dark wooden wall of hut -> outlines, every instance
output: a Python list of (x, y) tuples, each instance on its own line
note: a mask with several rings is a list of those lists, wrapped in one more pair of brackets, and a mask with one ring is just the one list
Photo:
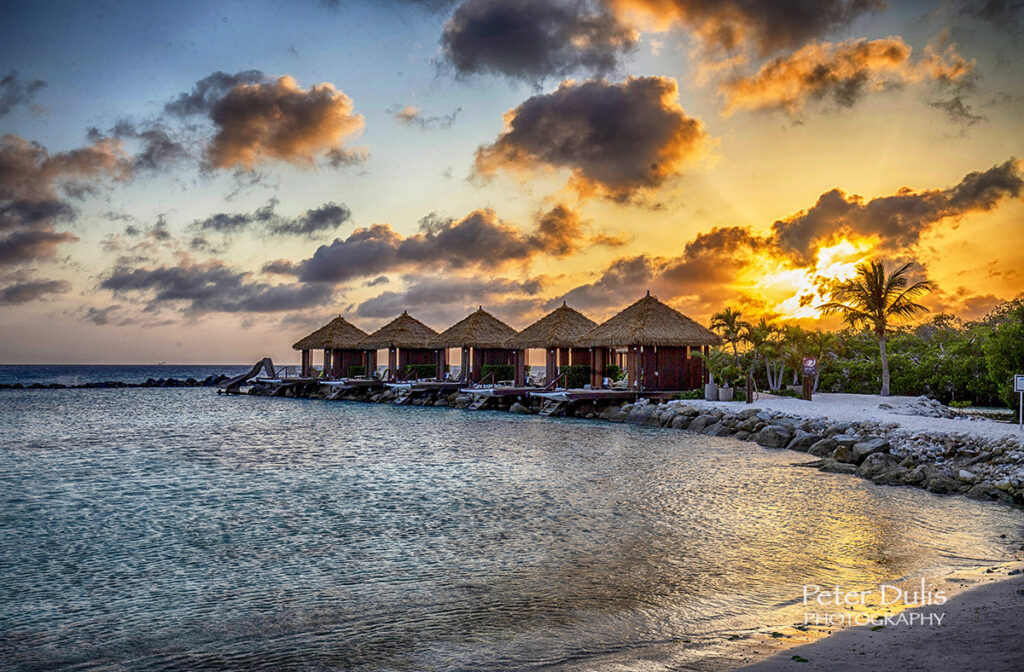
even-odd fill
[[(343, 378), (349, 376), (350, 368), (354, 366), (365, 366), (365, 350), (344, 349), (346, 350), (332, 350), (332, 364), (330, 372), (332, 378)], [(372, 373), (372, 371), (367, 370), (367, 374)]]

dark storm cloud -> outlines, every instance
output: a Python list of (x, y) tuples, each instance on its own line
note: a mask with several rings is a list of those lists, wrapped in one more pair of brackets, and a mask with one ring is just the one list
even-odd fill
[(60, 200), (9, 200), (0, 202), (0, 231), (7, 231), (22, 227), (32, 229), (43, 227), (50, 223), (58, 221), (69, 221), (75, 217), (75, 209), (67, 203)]
[(66, 281), (42, 280), (38, 281), (28, 281), (15, 284), (0, 289), (0, 305), (16, 305), (38, 300), (49, 295), (67, 293), (71, 288), (70, 284)]
[(247, 230), (255, 223), (267, 224), (276, 217), (274, 210), (278, 202), (277, 199), (271, 199), (266, 205), (251, 213), (218, 213), (201, 220), (193, 221), (193, 228), (202, 231), (212, 231), (225, 234), (234, 234)]
[(79, 241), (78, 237), (68, 232), (59, 232), (48, 230), (19, 230), (0, 238), (0, 265), (9, 265), (25, 263), (38, 260), (45, 260), (54, 258), (58, 246), (63, 243)]
[(960, 13), (987, 21), (1004, 30), (1011, 30), (1017, 27), (1024, 12), (1024, 2), (1009, 0), (968, 0), (961, 8)]
[(917, 192), (905, 189), (894, 195), (872, 199), (866, 203), (856, 195), (848, 197), (840, 190), (834, 189), (822, 195), (814, 206), (808, 210), (773, 224), (773, 241), (779, 248), (803, 265), (810, 263), (819, 244), (849, 234), (878, 237), (883, 246), (891, 250), (901, 250), (915, 245), (922, 234), (943, 219), (960, 217), (968, 213), (992, 210), (1003, 199), (1020, 197), (1024, 188), (1024, 165), (1020, 160), (1012, 159), (985, 171), (973, 172), (965, 176), (958, 185), (948, 189)]
[(645, 255), (614, 260), (596, 281), (575, 287), (564, 294), (548, 301), (546, 308), (550, 309), (559, 306), (563, 301), (581, 310), (601, 311), (613, 306), (619, 306), (630, 297), (650, 287), (658, 272), (660, 261)]
[(121, 307), (118, 303), (104, 308), (89, 307), (86, 314), (82, 318), (83, 321), (87, 321), (99, 326), (103, 326), (110, 323), (111, 313), (118, 311)]
[(279, 236), (302, 236), (311, 238), (322, 232), (334, 230), (351, 219), (351, 212), (346, 205), (329, 202), (308, 210), (301, 215), (291, 218), (276, 214), (277, 199), (271, 199), (266, 205), (251, 213), (219, 213), (193, 223), (193, 228), (200, 231), (211, 231), (228, 235), (253, 230)]
[(822, 37), (847, 26), (859, 15), (885, 7), (883, 0), (606, 0), (624, 20), (629, 20), (631, 12), (640, 11), (653, 17), (662, 25), (681, 24), (689, 28), (707, 45), (731, 50), (751, 45), (765, 55), (780, 49), (797, 47), (810, 40)]
[(218, 71), (198, 81), (190, 92), (181, 94), (175, 99), (165, 105), (165, 111), (170, 114), (183, 117), (208, 114), (218, 100), (238, 85), (267, 83), (271, 80), (265, 74), (258, 70), (250, 70), (231, 74)]
[(592, 0), (465, 0), (456, 10), (446, 25), (441, 40), (443, 55), (459, 75), (498, 74), (538, 84), (548, 77), (563, 77), (575, 72), (604, 75), (616, 70), (623, 55), (636, 47), (637, 32), (622, 24)]
[(271, 224), (269, 231), (275, 235), (292, 235), (312, 237), (322, 232), (334, 230), (351, 219), (351, 212), (346, 205), (330, 202), (309, 210), (304, 214), (294, 218), (279, 218)]
[(0, 118), (4, 117), (11, 112), (15, 106), (30, 104), (36, 93), (47, 86), (46, 82), (41, 80), (23, 81), (17, 71), (12, 70), (0, 79)]
[(460, 220), (441, 218), (432, 213), (420, 220), (420, 232), (405, 238), (386, 224), (375, 224), (368, 228), (357, 229), (346, 239), (336, 239), (330, 244), (319, 247), (312, 257), (296, 264), (280, 260), (264, 267), (265, 272), (280, 272), (289, 270), (306, 282), (341, 282), (354, 278), (380, 274), (421, 264), (430, 264), (454, 268), (490, 265), (496, 266), (527, 261), (538, 255), (564, 256), (576, 250), (581, 241), (578, 236), (581, 226), (578, 216), (568, 208), (560, 205), (539, 216), (537, 228), (532, 234), (527, 234), (501, 220), (492, 209), (476, 210)]
[(675, 80), (663, 77), (632, 77), (619, 85), (595, 79), (582, 83), (565, 82), (554, 92), (531, 97), (506, 115), (507, 128), (494, 143), (477, 149), (475, 167), (479, 175), (490, 176), (501, 170), (516, 172), (530, 171), (543, 167), (568, 168), (572, 173), (574, 187), (582, 194), (598, 194), (618, 200), (626, 200), (647, 189), (655, 188), (680, 173), (683, 163), (701, 154), (707, 138), (703, 123), (687, 115), (677, 102), (678, 92)]
[(96, 182), (105, 178), (124, 180), (132, 175), (131, 161), (125, 156), (116, 140), (102, 138), (90, 145), (65, 152), (51, 154), (42, 146), (15, 135), (4, 135), (0, 140), (0, 234), (7, 233), (0, 237), (0, 264), (13, 265), (53, 258), (60, 243), (78, 241), (75, 235), (54, 230), (58, 223), (74, 220), (77, 210), (64, 198), (89, 191)]
[(153, 172), (164, 169), (191, 156), (185, 146), (172, 136), (172, 132), (163, 123), (136, 124), (127, 120), (121, 120), (104, 135), (95, 127), (88, 129), (89, 140), (98, 141), (106, 137), (121, 139), (128, 138), (139, 142), (140, 147), (133, 157), (133, 169), (138, 172), (149, 171)]
[(182, 306), (184, 314), (195, 315), (208, 313), (271, 312), (295, 310), (319, 306), (332, 299), (333, 291), (329, 286), (299, 284), (277, 285), (250, 281), (249, 273), (235, 270), (216, 260), (201, 264), (185, 262), (175, 266), (151, 268), (118, 266), (99, 286), (120, 296), (135, 294), (144, 296), (148, 310), (156, 310), (166, 306)]
[(410, 282), (404, 291), (386, 291), (358, 305), (355, 311), (357, 315), (369, 318), (381, 318), (392, 317), (405, 310), (428, 309), (455, 304), (457, 312), (462, 312), (465, 303), (502, 303), (513, 297), (534, 296), (542, 289), (542, 281), (535, 279), (521, 281), (499, 278), (473, 276), (465, 277), (446, 277), (426, 276), (406, 279)]

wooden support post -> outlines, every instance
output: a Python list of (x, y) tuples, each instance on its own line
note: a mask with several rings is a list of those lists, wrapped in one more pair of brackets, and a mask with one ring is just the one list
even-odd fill
[(514, 352), (514, 359), (515, 375), (514, 386), (521, 387), (526, 384), (526, 376), (527, 372), (526, 363), (526, 350), (521, 349)]
[(603, 379), (605, 375), (605, 361), (606, 349), (602, 348), (591, 348), (589, 352), (590, 357), (591, 373), (590, 380), (593, 389), (602, 389), (603, 385)]
[(311, 363), (312, 359), (310, 350), (304, 350), (301, 351), (301, 377), (308, 377), (311, 372)]
[(394, 347), (389, 348), (388, 363), (388, 382), (396, 382), (398, 379), (398, 375), (397, 371), (398, 367), (398, 349)]
[(461, 349), (461, 360), (460, 364), (461, 368), (461, 377), (463, 382), (467, 384), (472, 383), (471, 370), (471, 359), (470, 357), (471, 353), (470, 348), (465, 347)]
[(557, 349), (553, 348), (546, 348), (545, 373), (545, 386), (550, 384), (558, 377)]
[(447, 349), (435, 349), (436, 365), (436, 371), (435, 376), (438, 381), (444, 381), (447, 367)]

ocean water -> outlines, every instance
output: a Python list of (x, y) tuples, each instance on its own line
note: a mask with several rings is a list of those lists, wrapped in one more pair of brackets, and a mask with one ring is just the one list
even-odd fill
[(238, 375), (249, 370), (252, 366), (232, 365), (0, 365), (0, 384), (21, 383), (26, 386), (35, 383), (48, 384), (79, 385), (90, 383), (110, 382), (141, 383), (149, 379), (172, 378), (183, 380), (190, 378), (202, 380), (211, 375)]
[(1007, 560), (1022, 540), (1019, 510), (905, 488), (879, 488), (864, 480), (792, 466), (801, 456), (728, 439), (617, 424), (446, 409), (225, 396), (203, 389), (0, 390), (0, 667), (17, 670), (245, 669), (250, 670), (601, 670), (643, 660), (642, 670), (670, 669), (729, 646), (727, 632), (765, 626), (810, 583), (862, 589), (934, 568)]

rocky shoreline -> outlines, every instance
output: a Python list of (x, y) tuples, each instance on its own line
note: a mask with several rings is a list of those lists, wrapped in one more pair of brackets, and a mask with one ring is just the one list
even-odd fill
[(187, 387), (214, 387), (229, 378), (225, 375), (212, 375), (200, 380), (193, 378), (180, 379), (172, 378), (148, 378), (145, 382), (133, 383), (118, 381), (93, 382), (78, 384), (44, 383), (33, 383), (29, 384), (17, 383), (0, 383), (0, 389), (25, 389), (29, 390), (44, 389), (105, 389), (128, 388), (164, 388)]
[[(673, 400), (661, 403), (641, 398), (633, 403), (580, 401), (569, 405), (557, 415), (649, 426), (750, 441), (770, 449), (790, 449), (816, 458), (803, 465), (829, 472), (856, 475), (880, 485), (919, 487), (940, 494), (962, 494), (972, 498), (1024, 506), (1024, 436), (985, 437), (969, 430), (984, 421), (963, 418), (966, 432), (912, 431), (895, 422), (830, 420), (826, 417), (808, 417), (736, 404), (736, 410), (706, 407), (700, 402)], [(295, 386), (256, 385), (248, 391), (252, 395), (312, 398), (326, 398), (325, 388), (312, 384)], [(473, 400), (469, 394), (427, 392), (409, 400), (408, 405), (467, 408)], [(532, 415), (540, 411), (542, 400), (530, 397), (493, 398), (491, 409)], [(393, 390), (358, 390), (350, 390), (337, 399), (378, 403), (392, 403), (398, 394)], [(929, 417), (949, 417), (949, 410), (933, 400), (918, 399), (912, 409), (915, 415)]]

